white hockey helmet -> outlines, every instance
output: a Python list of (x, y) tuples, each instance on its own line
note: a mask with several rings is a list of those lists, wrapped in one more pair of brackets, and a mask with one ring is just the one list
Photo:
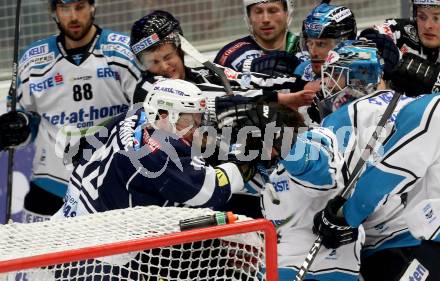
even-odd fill
[(199, 88), (190, 82), (178, 79), (165, 79), (155, 82), (152, 86), (152, 90), (147, 95), (143, 105), (146, 114), (148, 118), (148, 122), (155, 128), (155, 122), (159, 114), (159, 111), (168, 111), (168, 120), (174, 131), (175, 129), (175, 125), (179, 118), (181, 113), (205, 113), (206, 109), (206, 100)]
[(246, 24), (251, 35), (253, 36), (253, 29), (251, 24), (249, 20), (249, 7), (252, 5), (261, 3), (276, 2), (280, 1), (281, 2), (285, 2), (287, 7), (287, 10), (288, 16), (286, 29), (289, 26), (293, 18), (294, 2), (294, 0), (243, 0), (243, 7), (244, 13), (243, 13)]

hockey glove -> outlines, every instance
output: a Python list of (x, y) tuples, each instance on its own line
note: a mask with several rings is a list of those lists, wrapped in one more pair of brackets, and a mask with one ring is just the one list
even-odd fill
[(418, 96), (424, 94), (436, 93), (440, 92), (440, 79), (439, 75), (440, 71), (440, 65), (431, 63), (425, 59), (411, 53), (405, 53), (399, 63), (392, 73), (392, 87), (397, 90), (405, 93), (405, 95), (412, 97)]
[(3, 149), (11, 147), (15, 147), (21, 145), (27, 141), (30, 135), (30, 129), (29, 125), (30, 123), (28, 115), (26, 113), (18, 111), (11, 111), (0, 116), (0, 149)]
[(358, 237), (358, 229), (352, 227), (348, 225), (344, 217), (337, 216), (337, 213), (341, 207), (342, 207), (346, 200), (342, 196), (337, 196), (328, 202), (325, 208), (314, 216), (314, 221), (313, 232), (322, 236), (322, 244), (327, 248), (331, 249), (335, 249), (343, 245), (351, 243), (356, 241)]
[(251, 71), (266, 74), (270, 76), (280, 76), (285, 75), (292, 76), (296, 68), (301, 62), (295, 55), (288, 53), (284, 51), (274, 51), (260, 57), (253, 59), (251, 63)]
[[(266, 103), (259, 100), (255, 101), (251, 99), (247, 100), (243, 97), (235, 96), (233, 97), (224, 97), (216, 99), (216, 110), (219, 127), (231, 126), (233, 136), (243, 136), (240, 131), (245, 127), (247, 134), (246, 145), (244, 155), (248, 155), (248, 151), (262, 151), (258, 156), (257, 162), (262, 163), (265, 167), (269, 167), (280, 158), (285, 158), (290, 152), (291, 148), (296, 141), (297, 128), (305, 126), (301, 115), (297, 112), (275, 103)], [(277, 154), (273, 154), (273, 148)], [(239, 143), (244, 143), (240, 139)]]
[(383, 73), (384, 71), (383, 78), (385, 80), (390, 80), (392, 71), (396, 67), (399, 62), (400, 56), (400, 52), (397, 46), (389, 36), (380, 33), (376, 30), (369, 28), (371, 29), (366, 29), (361, 32), (359, 38), (365, 38), (372, 41), (376, 44), (376, 47), (380, 56), (384, 60)]

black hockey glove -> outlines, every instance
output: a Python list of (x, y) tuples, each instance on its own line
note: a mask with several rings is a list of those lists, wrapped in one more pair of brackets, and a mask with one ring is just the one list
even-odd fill
[(360, 34), (359, 38), (365, 38), (374, 42), (375, 43), (379, 53), (384, 62), (383, 75), (383, 80), (390, 80), (392, 71), (396, 67), (399, 62), (400, 56), (400, 52), (397, 46), (389, 36), (380, 33), (374, 29), (370, 28), (362, 31)]
[(392, 87), (397, 90), (405, 93), (405, 95), (412, 97), (424, 94), (436, 93), (440, 92), (440, 64), (434, 64), (412, 53), (405, 53), (399, 63), (392, 73)]
[(314, 122), (318, 124), (321, 124), (322, 120), (322, 115), (320, 112), (318, 104), (320, 100), (319, 101), (318, 95), (323, 95), (319, 92), (318, 92), (316, 97), (315, 95), (313, 102), (307, 109), (307, 113), (310, 119)]
[(337, 214), (338, 210), (342, 207), (346, 200), (342, 196), (337, 196), (328, 202), (325, 208), (319, 212), (314, 216), (314, 221), (313, 232), (322, 236), (322, 244), (327, 248), (331, 249), (335, 249), (343, 245), (351, 243), (356, 241), (358, 237), (358, 229), (352, 227), (348, 225), (344, 217), (339, 217)]
[[(247, 134), (253, 134), (247, 138), (246, 146), (251, 150), (261, 150), (264, 146), (264, 139), (266, 132), (270, 138), (271, 136), (273, 141), (272, 146), (277, 152), (280, 157), (283, 158), (283, 153), (290, 152), (290, 150), (286, 151), (283, 145), (287, 145), (289, 149), (296, 142), (296, 134), (293, 129), (298, 127), (303, 126), (303, 119), (298, 113), (282, 107), (275, 103), (266, 103), (261, 101), (239, 96), (229, 96), (216, 99), (216, 111), (219, 129), (228, 126), (232, 127), (232, 132), (233, 136), (238, 136), (243, 128), (251, 126), (256, 130), (249, 130)], [(261, 159), (269, 160), (270, 156), (270, 151), (262, 151)], [(293, 127), (289, 133), (285, 131), (285, 127)]]
[(29, 126), (30, 122), (29, 117), (26, 113), (18, 111), (11, 111), (0, 116), (0, 149), (18, 146), (24, 143), (28, 138), (31, 132)]
[(258, 58), (253, 59), (251, 63), (251, 71), (266, 74), (272, 76), (276, 76), (285, 75), (292, 76), (296, 68), (301, 62), (295, 55), (288, 53), (284, 51), (274, 51), (262, 56)]

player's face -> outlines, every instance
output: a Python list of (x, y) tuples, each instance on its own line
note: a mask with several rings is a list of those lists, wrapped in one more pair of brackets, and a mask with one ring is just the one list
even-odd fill
[(279, 1), (277, 2), (261, 3), (252, 5), (249, 12), (249, 20), (253, 30), (253, 34), (258, 42), (264, 47), (269, 48), (277, 47), (284, 42), (287, 27), (288, 13), (284, 9), (283, 2)]
[(163, 76), (167, 78), (178, 79), (184, 79), (185, 73), (184, 64), (180, 56), (176, 47), (171, 43), (166, 43), (161, 45), (153, 51), (142, 54), (141, 62), (146, 69), (153, 74)]
[(93, 32), (90, 30), (93, 25), (93, 17), (95, 6), (90, 5), (88, 1), (82, 1), (66, 4), (57, 4), (56, 9), (56, 15), (59, 21), (60, 27), (64, 34), (70, 39), (74, 41), (80, 41), (88, 35), (93, 36)]
[(336, 40), (327, 38), (323, 39), (311, 39), (311, 38), (306, 40), (306, 43), (307, 49), (310, 55), (312, 68), (313, 72), (318, 75), (321, 73), (321, 67), (325, 61), (329, 51), (333, 49), (336, 45)]
[(196, 129), (199, 128), (202, 120), (202, 114), (198, 113), (181, 113), (180, 117), (176, 123), (176, 129), (179, 135), (184, 139), (190, 143), (192, 143)]
[(418, 34), (421, 41), (424, 46), (428, 48), (440, 48), (440, 7), (433, 8), (429, 8), (417, 7), (417, 14), (416, 18), (418, 30)]

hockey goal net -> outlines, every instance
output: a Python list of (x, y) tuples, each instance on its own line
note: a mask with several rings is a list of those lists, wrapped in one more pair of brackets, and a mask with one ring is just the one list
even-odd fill
[(50, 281), (79, 280), (83, 281), (150, 280), (277, 280), (276, 232), (270, 222), (262, 219), (252, 220), (239, 217), (238, 221), (232, 224), (180, 231), (179, 220), (214, 214), (210, 209), (198, 209), (150, 206), (118, 210), (55, 221), (42, 222), (30, 224), (18, 224), (0, 225), (0, 281)]

